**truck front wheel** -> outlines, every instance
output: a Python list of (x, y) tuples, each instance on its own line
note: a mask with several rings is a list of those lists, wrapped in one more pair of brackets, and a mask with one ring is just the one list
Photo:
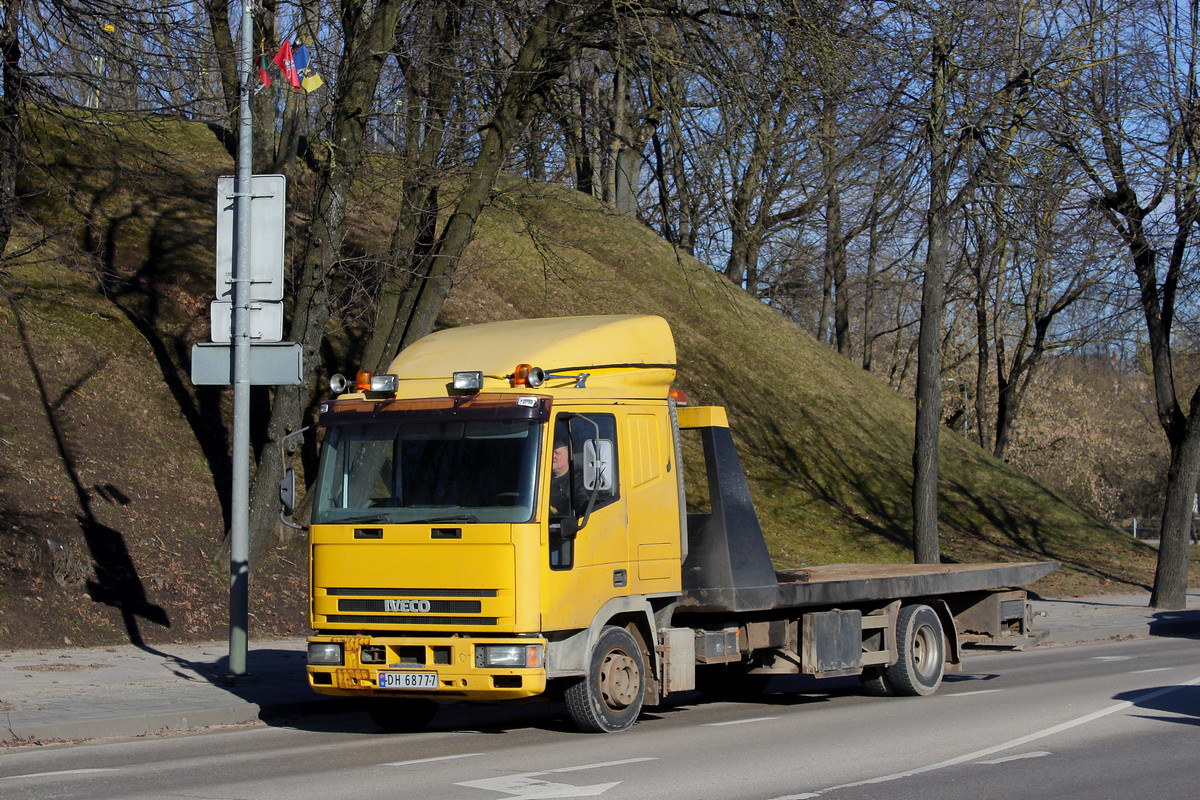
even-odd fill
[(626, 629), (608, 625), (602, 631), (590, 656), (587, 676), (568, 686), (565, 696), (568, 712), (574, 723), (583, 731), (605, 733), (624, 731), (632, 726), (642, 707), (646, 683), (646, 658), (635, 637)]
[(928, 605), (911, 605), (902, 607), (898, 613), (896, 633), (898, 654), (897, 662), (887, 667), (884, 673), (887, 683), (897, 694), (911, 696), (926, 696), (934, 693), (940, 685), (944, 673), (945, 657), (945, 641), (942, 624), (936, 612)]

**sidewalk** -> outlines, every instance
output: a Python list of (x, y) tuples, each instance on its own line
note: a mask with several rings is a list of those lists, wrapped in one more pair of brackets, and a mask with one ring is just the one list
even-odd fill
[[(233, 683), (225, 682), (228, 648), (226, 642), (142, 649), (130, 645), (56, 650), (0, 651), (0, 742), (18, 740), (65, 740), (140, 735), (161, 731), (341, 712), (358, 708), (354, 701), (317, 695), (308, 688), (304, 672), (306, 647), (303, 638), (251, 644), (247, 662), (249, 674)], [(1047, 631), (1042, 644), (1073, 644), (1152, 635), (1178, 635), (1200, 631), (1200, 591), (1189, 591), (1189, 609), (1181, 612), (1157, 612), (1147, 607), (1148, 594), (1033, 601), (1035, 631)]]

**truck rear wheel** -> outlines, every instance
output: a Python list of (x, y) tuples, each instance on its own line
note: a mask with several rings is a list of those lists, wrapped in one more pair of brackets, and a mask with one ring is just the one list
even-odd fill
[(635, 637), (626, 629), (608, 625), (602, 631), (590, 656), (587, 676), (568, 686), (565, 696), (568, 712), (574, 723), (585, 732), (611, 733), (626, 730), (636, 721), (642, 707), (646, 683), (646, 658)]
[(944, 673), (945, 657), (945, 640), (941, 620), (933, 609), (926, 605), (909, 605), (901, 608), (898, 614), (896, 632), (898, 655), (897, 662), (887, 667), (883, 676), (896, 694), (911, 696), (926, 696), (934, 693), (940, 685)]
[(888, 697), (895, 696), (897, 692), (887, 679), (886, 668), (873, 666), (864, 669), (860, 676), (860, 680), (864, 694), (876, 697)]
[(368, 698), (368, 714), (374, 722), (389, 733), (412, 732), (424, 729), (432, 720), (438, 710), (438, 704), (430, 700), (405, 698)]

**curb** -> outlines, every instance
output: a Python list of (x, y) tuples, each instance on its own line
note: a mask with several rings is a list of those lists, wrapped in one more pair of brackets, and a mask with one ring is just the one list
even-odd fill
[(171, 712), (133, 713), (121, 716), (42, 723), (4, 720), (0, 728), (0, 745), (36, 741), (70, 741), (119, 737), (135, 737), (170, 731), (184, 731), (196, 728), (237, 725), (261, 721), (268, 722), (298, 717), (316, 717), (357, 711), (360, 707), (360, 701), (344, 698), (316, 698), (310, 701), (299, 701), (262, 705), (248, 702), (219, 707)]

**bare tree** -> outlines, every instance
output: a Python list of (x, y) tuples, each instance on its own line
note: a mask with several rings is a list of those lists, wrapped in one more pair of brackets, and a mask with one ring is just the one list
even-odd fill
[(1020, 130), (1029, 109), (1015, 98), (1029, 93), (1041, 71), (1061, 57), (1045, 21), (1055, 19), (1054, 9), (1043, 9), (1028, 0), (990, 0), (986, 2), (952, 2), (908, 7), (910, 25), (923, 39), (930, 68), (927, 93), (928, 201), (926, 258), (923, 270), (921, 316), (917, 347), (916, 421), (913, 466), (914, 557), (918, 563), (936, 563), (939, 559), (937, 516), (938, 444), (942, 413), (942, 326), (954, 223), (994, 165), (1008, 158), (1015, 131)]
[(22, 73), (19, 21), (22, 12), (23, 0), (11, 0), (0, 6), (0, 57), (2, 64), (0, 75), (0, 145), (0, 277), (5, 276), (4, 261), (17, 210), (17, 178), (22, 162), (22, 105), (24, 101), (24, 77)]
[(1158, 420), (1170, 451), (1158, 562), (1150, 604), (1155, 608), (1178, 609), (1186, 606), (1189, 549), (1188, 538), (1200, 464), (1200, 384), (1187, 392), (1177, 371), (1173, 338), (1178, 312), (1194, 303), (1190, 250), (1194, 247), (1200, 212), (1200, 73), (1200, 2), (1134, 1), (1116, 3), (1086, 0), (1078, 6), (1088, 36), (1081, 46), (1072, 90), (1060, 93), (1063, 115), (1058, 141), (1086, 173), (1093, 192), (1092, 208), (1110, 224), (1124, 244), (1147, 334)]
[[(317, 174), (312, 213), (294, 276), (296, 290), (289, 337), (303, 346), (306, 384), (278, 387), (275, 393), (268, 430), (269, 441), (276, 442), (300, 426), (308, 400), (308, 388), (319, 370), (326, 325), (330, 316), (331, 285), (342, 262), (345, 226), (353, 181), (364, 156), (366, 129), (384, 61), (389, 53), (403, 0), (380, 0), (370, 9), (355, 0), (343, 0), (341, 11), (342, 51), (328, 137), (316, 145)], [(276, 526), (277, 483), (283, 457), (278, 446), (264, 446), (250, 491), (250, 554), (258, 556), (266, 550)]]

